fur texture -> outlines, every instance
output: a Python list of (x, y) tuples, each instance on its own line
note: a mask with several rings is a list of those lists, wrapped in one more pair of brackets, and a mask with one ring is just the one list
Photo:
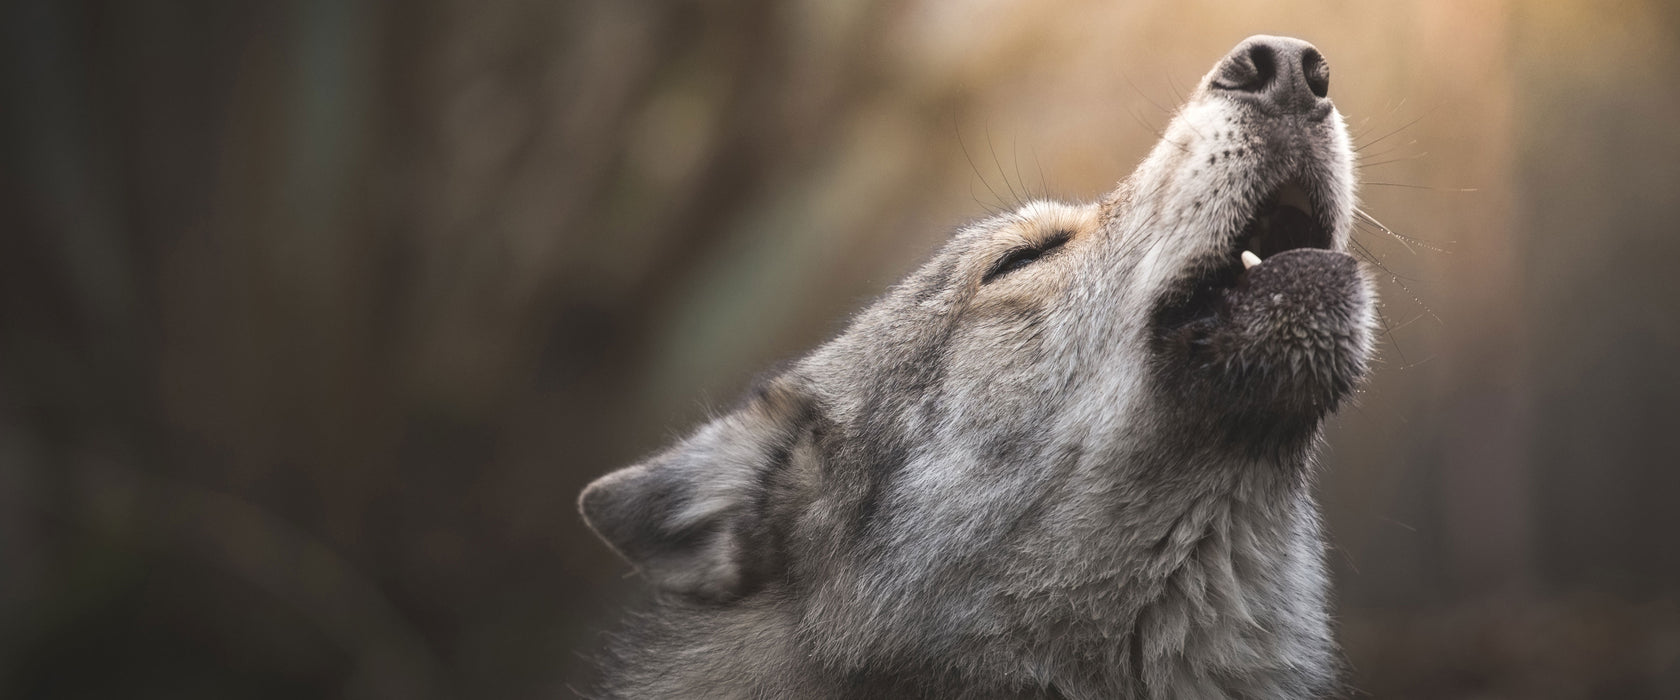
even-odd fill
[[(1344, 121), (1324, 95), (1328, 71), (1312, 47), (1296, 40), (1255, 36), (1216, 65), (1136, 172), (1101, 202), (1084, 205), (1038, 202), (961, 230), (931, 260), (857, 317), (844, 333), (758, 386), (737, 408), (665, 451), (591, 484), (580, 500), (587, 522), (640, 571), (656, 593), (650, 607), (632, 615), (608, 656), (606, 696), (634, 698), (758, 697), (1187, 698), (1311, 697), (1334, 692), (1337, 662), (1328, 619), (1320, 526), (1310, 491), (1311, 453), (1323, 419), (1362, 377), (1370, 350), (1372, 291), (1358, 264), (1344, 254), (1355, 194)], [(1237, 254), (1255, 246), (1268, 247), (1266, 262), (1244, 272)]]

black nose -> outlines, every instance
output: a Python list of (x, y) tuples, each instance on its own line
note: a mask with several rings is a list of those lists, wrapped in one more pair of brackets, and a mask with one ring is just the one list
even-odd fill
[(1220, 64), (1210, 84), (1215, 89), (1249, 94), (1262, 101), (1273, 104), (1286, 113), (1308, 114), (1328, 101), (1329, 69), (1320, 52), (1307, 42), (1287, 37), (1253, 36), (1240, 43)]

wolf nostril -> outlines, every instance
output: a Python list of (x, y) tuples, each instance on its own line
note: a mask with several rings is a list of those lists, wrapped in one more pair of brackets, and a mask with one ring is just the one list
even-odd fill
[(1311, 111), (1327, 98), (1329, 82), (1329, 69), (1323, 57), (1315, 47), (1301, 40), (1283, 37), (1257, 36), (1243, 41), (1225, 59), (1210, 82), (1210, 88), (1248, 94), (1261, 101), (1270, 103), (1286, 112), (1305, 113)]
[(1329, 69), (1321, 54), (1315, 49), (1309, 48), (1303, 52), (1301, 59), (1302, 71), (1309, 89), (1316, 97), (1321, 98), (1327, 97), (1329, 82)]
[(1266, 89), (1276, 76), (1276, 67), (1272, 49), (1264, 44), (1253, 44), (1245, 50), (1234, 51), (1227, 59), (1215, 84), (1218, 88), (1257, 93)]

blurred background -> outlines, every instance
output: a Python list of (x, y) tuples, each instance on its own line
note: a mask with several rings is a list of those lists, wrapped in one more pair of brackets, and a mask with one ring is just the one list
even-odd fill
[(1361, 146), (1364, 208), (1397, 234), (1358, 232), (1384, 293), (1382, 363), (1358, 402), (1332, 422), (1320, 488), (1332, 541), (1339, 629), (1360, 698), (1680, 698), (1680, 278), (1663, 268), (1680, 257), (1680, 7), (1643, 0), (1214, 3), (1198, 2), (743, 0), (728, 2), (489, 0), (182, 2), (11, 0), (0, 5), (0, 698), (569, 698), (592, 681), (589, 659), (637, 582), (583, 527), (572, 504), (586, 481), (655, 450), (742, 389), (755, 370), (819, 343), (962, 224), (1029, 195), (1091, 201), (1126, 176), (1197, 79), (1245, 35), (1276, 32), (1315, 41), (1333, 65), (1332, 93)]

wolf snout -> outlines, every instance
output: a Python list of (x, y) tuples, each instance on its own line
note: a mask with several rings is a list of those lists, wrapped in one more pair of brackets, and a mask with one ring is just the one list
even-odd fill
[(1294, 38), (1259, 35), (1244, 40), (1222, 60), (1209, 83), (1210, 89), (1228, 92), (1231, 96), (1251, 100), (1268, 109), (1286, 114), (1316, 115), (1330, 110), (1328, 97), (1329, 69), (1321, 53), (1310, 43)]

